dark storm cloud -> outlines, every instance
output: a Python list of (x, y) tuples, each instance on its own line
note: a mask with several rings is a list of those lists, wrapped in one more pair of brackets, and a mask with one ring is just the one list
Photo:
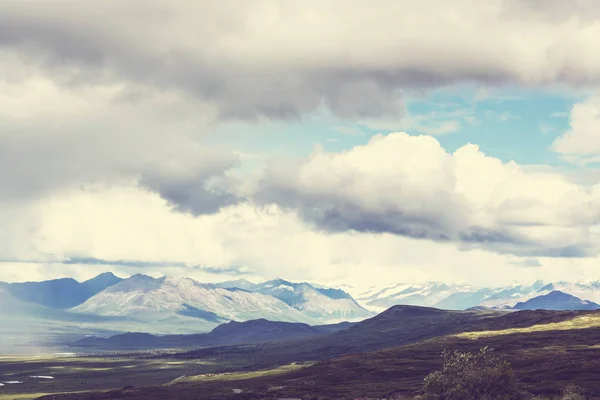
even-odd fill
[[(187, 270), (194, 270), (216, 275), (244, 276), (252, 273), (246, 270), (242, 267), (233, 266), (223, 267), (218, 267), (188, 264), (180, 262), (161, 261), (161, 262), (138, 260), (110, 260), (87, 257), (71, 257), (68, 259), (57, 263), (72, 265), (96, 265), (122, 267), (135, 269), (163, 268), (168, 267), (183, 268)], [(11, 261), (12, 263), (19, 262), (23, 262), (27, 263), (31, 261)]]
[[(360, 71), (341, 67), (321, 69), (254, 68), (243, 64), (229, 64), (223, 61), (209, 59), (190, 48), (186, 51), (173, 48), (153, 48), (151, 40), (144, 41), (142, 29), (139, 38), (132, 38), (131, 32), (112, 30), (110, 24), (101, 19), (87, 20), (94, 17), (93, 7), (79, 18), (70, 19), (57, 15), (44, 7), (32, 10), (15, 7), (0, 15), (0, 47), (16, 51), (28, 62), (36, 63), (62, 83), (70, 86), (87, 85), (103, 82), (117, 81), (148, 85), (160, 90), (176, 89), (190, 96), (215, 103), (218, 107), (218, 116), (227, 119), (256, 120), (260, 118), (297, 119), (324, 106), (343, 118), (373, 117), (384, 114), (401, 115), (403, 110), (398, 89), (400, 82), (409, 85), (425, 81), (432, 82), (436, 77), (419, 77), (419, 73), (410, 73), (399, 78), (379, 69)], [(218, 32), (216, 39), (227, 32)], [(131, 21), (134, 30), (136, 21)]]
[[(590, 257), (596, 254), (597, 250), (585, 242), (577, 246), (550, 246), (531, 239), (515, 231), (508, 226), (493, 230), (474, 226), (466, 227), (461, 231), (441, 212), (433, 212), (416, 214), (409, 211), (385, 210), (378, 212), (362, 209), (343, 201), (316, 203), (296, 192), (294, 201), (284, 202), (280, 195), (275, 202), (285, 208), (287, 203), (294, 206), (287, 206), (291, 210), (297, 210), (299, 216), (306, 222), (324, 231), (335, 233), (351, 231), (365, 233), (398, 235), (416, 239), (425, 239), (441, 242), (454, 242), (464, 249), (484, 248), (497, 253), (522, 256), (570, 258)], [(454, 214), (458, 212), (457, 203), (448, 202), (446, 212)], [(268, 194), (262, 192), (263, 202), (267, 203)]]
[(320, 228), (332, 232), (353, 231), (367, 233), (388, 233), (422, 239), (430, 239), (438, 241), (450, 241), (449, 232), (451, 228), (432, 215), (430, 219), (425, 215), (417, 215), (406, 212), (391, 210), (380, 212), (370, 212), (348, 204), (338, 203), (334, 205), (309, 203), (298, 206), (299, 214), (305, 221), (310, 221)]
[[(133, 180), (161, 195), (179, 210), (199, 214), (216, 212), (222, 207), (242, 201), (223, 184), (213, 186), (238, 164), (230, 151), (216, 151), (205, 160), (207, 143), (198, 138), (215, 127), (206, 121), (240, 120), (257, 123), (264, 119), (298, 119), (324, 108), (344, 120), (399, 118), (404, 114), (403, 94), (407, 92), (421, 92), (459, 83), (528, 85), (565, 84), (571, 86), (600, 83), (600, 60), (596, 38), (598, 7), (584, 1), (573, 2), (566, 11), (562, 2), (464, 0), (452, 2), (427, 1), (415, 2), (379, 1), (376, 7), (357, 0), (339, 1), (290, 2), (272, 1), (133, 1), (128, 3), (92, 0), (81, 2), (58, 1), (50, 3), (24, 0), (3, 2), (0, 18), (0, 62), (5, 82), (23, 86), (20, 108), (0, 118), (0, 165), (1, 198), (21, 201), (91, 181)], [(526, 242), (513, 227), (484, 228), (467, 223), (468, 207), (448, 190), (415, 192), (393, 203), (371, 208), (354, 200), (359, 194), (326, 193), (320, 197), (272, 181), (255, 196), (298, 211), (303, 218), (331, 231), (387, 232), (410, 237), (481, 244), (490, 243), (508, 247)], [(30, 107), (41, 94), (40, 79), (53, 83), (58, 94), (45, 98), (52, 113)], [(573, 23), (556, 32), (550, 23), (567, 14)], [(581, 254), (581, 249), (568, 247), (551, 250), (559, 256)], [(377, 189), (394, 200), (384, 182)], [(15, 117), (18, 111), (27, 111), (24, 118)], [(435, 173), (422, 178), (437, 180)]]
[[(553, 80), (579, 84), (583, 80), (600, 80), (600, 74), (582, 69), (582, 63), (564, 59), (561, 65), (532, 64), (540, 71), (527, 71), (527, 66), (511, 62), (521, 48), (511, 48), (512, 26), (516, 21), (534, 32), (546, 30), (545, 20), (540, 15), (574, 16), (597, 19), (599, 7), (584, 1), (569, 4), (567, 13), (563, 2), (526, 2), (500, 1), (501, 7), (468, 1), (436, 7), (381, 1), (376, 9), (365, 10), (362, 1), (348, 4), (346, 13), (328, 14), (340, 4), (330, 1), (313, 4), (312, 11), (328, 18), (311, 26), (301, 18), (306, 9), (293, 4), (250, 1), (240, 2), (130, 2), (127, 9), (115, 2), (91, 1), (74, 5), (69, 2), (53, 2), (52, 6), (26, 1), (5, 3), (0, 19), (0, 47), (15, 52), (65, 84), (84, 85), (109, 81), (147, 85), (160, 90), (175, 89), (195, 98), (214, 103), (221, 118), (251, 120), (263, 118), (285, 119), (296, 118), (325, 107), (342, 118), (360, 118), (403, 114), (402, 92), (432, 88), (463, 82), (477, 82), (491, 85), (535, 79), (542, 83)], [(453, 9), (459, 9), (466, 20), (481, 25), (482, 31), (464, 32), (466, 24), (459, 30), (448, 16)], [(568, 50), (551, 41), (539, 43), (533, 41), (534, 36), (523, 38), (525, 47), (548, 48), (546, 53), (559, 55)], [(422, 31), (405, 28), (411, 17), (422, 21)], [(495, 49), (497, 60), (489, 59), (480, 49)], [(497, 39), (498, 32), (505, 32), (507, 43)], [(436, 30), (436, 42), (429, 39), (432, 29)], [(476, 34), (482, 41), (475, 40), (469, 34)]]
[(68, 259), (59, 263), (70, 265), (72, 264), (81, 265), (100, 265), (113, 266), (137, 268), (164, 267), (185, 267), (185, 263), (175, 262), (157, 262), (138, 260), (109, 260), (87, 257), (71, 257)]
[(216, 213), (223, 207), (236, 204), (245, 200), (229, 192), (212, 190), (204, 185), (200, 182), (179, 182), (165, 181), (160, 185), (146, 179), (142, 179), (141, 184), (150, 188), (155, 188), (160, 195), (174, 205), (176, 209), (182, 212), (189, 212), (195, 215)]

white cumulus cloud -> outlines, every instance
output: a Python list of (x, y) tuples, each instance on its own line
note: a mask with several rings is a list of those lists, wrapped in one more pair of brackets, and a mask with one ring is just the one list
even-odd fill
[(447, 153), (433, 137), (394, 133), (386, 136), (376, 135), (367, 144), (339, 153), (317, 151), (302, 162), (278, 162), (270, 165), (258, 186), (256, 198), (263, 203), (275, 203), (299, 212), (302, 218), (320, 228), (334, 232), (350, 230), (361, 232), (385, 232), (411, 237), (454, 242), (466, 247), (479, 246), (495, 251), (519, 254), (567, 257), (596, 254), (596, 239), (588, 229), (599, 220), (600, 187), (575, 184), (559, 173), (529, 171), (514, 162), (506, 163), (483, 154), (476, 145), (465, 145), (453, 153)]

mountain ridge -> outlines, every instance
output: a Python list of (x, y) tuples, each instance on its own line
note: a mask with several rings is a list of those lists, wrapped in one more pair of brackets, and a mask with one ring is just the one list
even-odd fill
[(476, 287), (465, 284), (449, 284), (438, 282), (427, 282), (420, 284), (408, 284), (396, 283), (382, 288), (372, 287), (367, 291), (356, 295), (356, 300), (365, 307), (372, 310), (381, 311), (394, 305), (415, 305), (454, 310), (465, 310), (477, 307), (483, 307), (499, 309), (509, 309), (515, 307), (518, 303), (522, 303), (540, 296), (544, 296), (554, 291), (560, 291), (585, 301), (600, 303), (600, 281), (581, 282), (573, 283), (561, 281), (549, 283), (538, 280), (530, 284), (516, 284), (503, 287)]
[(547, 294), (535, 297), (524, 302), (518, 302), (512, 309), (521, 310), (543, 309), (548, 310), (595, 310), (600, 309), (600, 304), (578, 298), (578, 297), (556, 290), (554, 290)]
[(33, 281), (10, 283), (1, 282), (0, 287), (2, 287), (13, 297), (24, 302), (33, 303), (43, 306), (56, 309), (69, 309), (82, 303), (91, 297), (105, 289), (123, 280), (110, 272), (106, 272), (83, 282), (80, 282), (72, 278), (60, 278), (37, 282)]
[(192, 279), (165, 276), (156, 278), (141, 274), (136, 274), (109, 287), (72, 309), (73, 312), (106, 316), (129, 316), (150, 321), (158, 321), (171, 317), (171, 322), (184, 319), (192, 325), (195, 317), (199, 329), (206, 329), (209, 325), (230, 320), (243, 321), (263, 318), (271, 320), (312, 324), (326, 324), (369, 317), (374, 315), (362, 307), (348, 294), (342, 291), (329, 291), (325, 289), (317, 289), (306, 283), (293, 283), (283, 280), (273, 280), (251, 286), (242, 281), (235, 281), (244, 284), (245, 289), (233, 287), (228, 283), (216, 284), (199, 282)]
[(129, 332), (105, 338), (95, 336), (87, 337), (69, 344), (70, 347), (81, 348), (112, 349), (122, 350), (148, 348), (186, 348), (258, 343), (261, 342), (297, 339), (330, 334), (348, 328), (354, 324), (348, 323), (342, 324), (314, 326), (302, 323), (271, 321), (264, 319), (257, 319), (242, 322), (232, 321), (219, 325), (207, 333), (184, 335), (166, 335), (158, 336), (143, 332)]

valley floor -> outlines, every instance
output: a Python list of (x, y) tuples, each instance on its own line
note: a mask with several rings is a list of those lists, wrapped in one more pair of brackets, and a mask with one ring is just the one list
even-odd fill
[[(446, 349), (474, 352), (487, 345), (498, 358), (509, 361), (522, 388), (531, 394), (556, 398), (567, 385), (574, 384), (585, 390), (588, 399), (600, 398), (600, 312), (525, 312), (500, 315), (453, 313), (430, 309), (399, 307), (328, 338), (220, 347), (176, 354), (123, 354), (116, 356), (55, 357), (49, 358), (0, 358), (0, 381), (22, 381), (22, 384), (8, 384), (0, 388), (0, 400), (47, 394), (45, 400), (170, 399), (186, 400), (263, 399), (301, 399), (412, 398), (422, 392), (424, 376), (442, 367), (441, 353)], [(385, 336), (388, 340), (376, 350), (367, 350), (370, 336), (372, 342)], [(30, 376), (51, 376), (55, 379), (34, 379)], [(364, 345), (356, 348), (354, 338)], [(321, 347), (310, 347), (319, 340)]]
[[(166, 384), (184, 375), (191, 376), (241, 369), (244, 365), (220, 361), (219, 363), (199, 360), (180, 360), (131, 354), (130, 355), (82, 356), (73, 357), (69, 356), (24, 356), (0, 357), (0, 382), (12, 382), (0, 387), (0, 400), (31, 399), (47, 394), (72, 392), (90, 392), (120, 389), (130, 385), (145, 386)], [(47, 377), (41, 379), (36, 376)]]

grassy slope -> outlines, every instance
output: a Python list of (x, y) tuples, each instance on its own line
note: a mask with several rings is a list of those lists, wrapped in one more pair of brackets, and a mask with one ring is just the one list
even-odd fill
[[(252, 347), (259, 364), (266, 358), (273, 362), (286, 360), (294, 354), (299, 358), (320, 357), (318, 353), (302, 351), (312, 348), (330, 355), (344, 349), (351, 351), (360, 349), (357, 339), (364, 341), (364, 348), (369, 348), (375, 343), (389, 343), (403, 339), (410, 344), (362, 354), (352, 354), (325, 361), (304, 369), (282, 373), (238, 374), (218, 376), (207, 379), (190, 379), (167, 386), (144, 388), (118, 392), (68, 396), (69, 399), (139, 398), (148, 399), (176, 398), (181, 399), (202, 399), (300, 397), (306, 395), (340, 397), (381, 397), (400, 392), (414, 392), (420, 388), (425, 375), (441, 366), (441, 353), (445, 348), (475, 351), (487, 344), (499, 355), (511, 361), (520, 379), (531, 391), (546, 394), (556, 394), (568, 383), (577, 383), (594, 395), (600, 396), (600, 382), (597, 377), (600, 370), (600, 312), (535, 312), (531, 311), (492, 316), (479, 314), (475, 317), (463, 313), (451, 314), (413, 308), (399, 308), (378, 319), (373, 319), (342, 334), (331, 335), (330, 340), (311, 344), (306, 342), (296, 343), (289, 348), (279, 348), (281, 356), (277, 361), (274, 347)], [(222, 359), (234, 359), (241, 354), (239, 348), (223, 350)], [(242, 394), (233, 394), (233, 389), (244, 390)], [(480, 333), (460, 334), (460, 330)]]
[[(600, 328), (551, 331), (533, 331), (529, 333), (504, 334), (473, 339), (450, 336), (427, 340), (417, 343), (369, 353), (350, 355), (323, 362), (307, 368), (280, 375), (265, 375), (256, 377), (240, 376), (236, 379), (216, 379), (210, 382), (197, 381), (163, 388), (158, 392), (153, 389), (140, 389), (137, 398), (157, 399), (167, 395), (180, 399), (214, 399), (239, 398), (232, 395), (233, 389), (241, 389), (250, 396), (275, 396), (270, 389), (282, 386), (275, 394), (280, 397), (301, 397), (307, 395), (351, 398), (358, 397), (385, 397), (399, 393), (410, 393), (420, 390), (424, 378), (428, 373), (441, 367), (441, 352), (445, 349), (457, 349), (465, 351), (476, 351), (487, 344), (497, 354), (511, 361), (518, 377), (528, 390), (536, 394), (556, 395), (568, 384), (573, 383), (581, 386), (593, 396), (600, 397), (600, 381), (597, 376), (600, 369)], [(112, 398), (123, 398), (118, 395)]]

